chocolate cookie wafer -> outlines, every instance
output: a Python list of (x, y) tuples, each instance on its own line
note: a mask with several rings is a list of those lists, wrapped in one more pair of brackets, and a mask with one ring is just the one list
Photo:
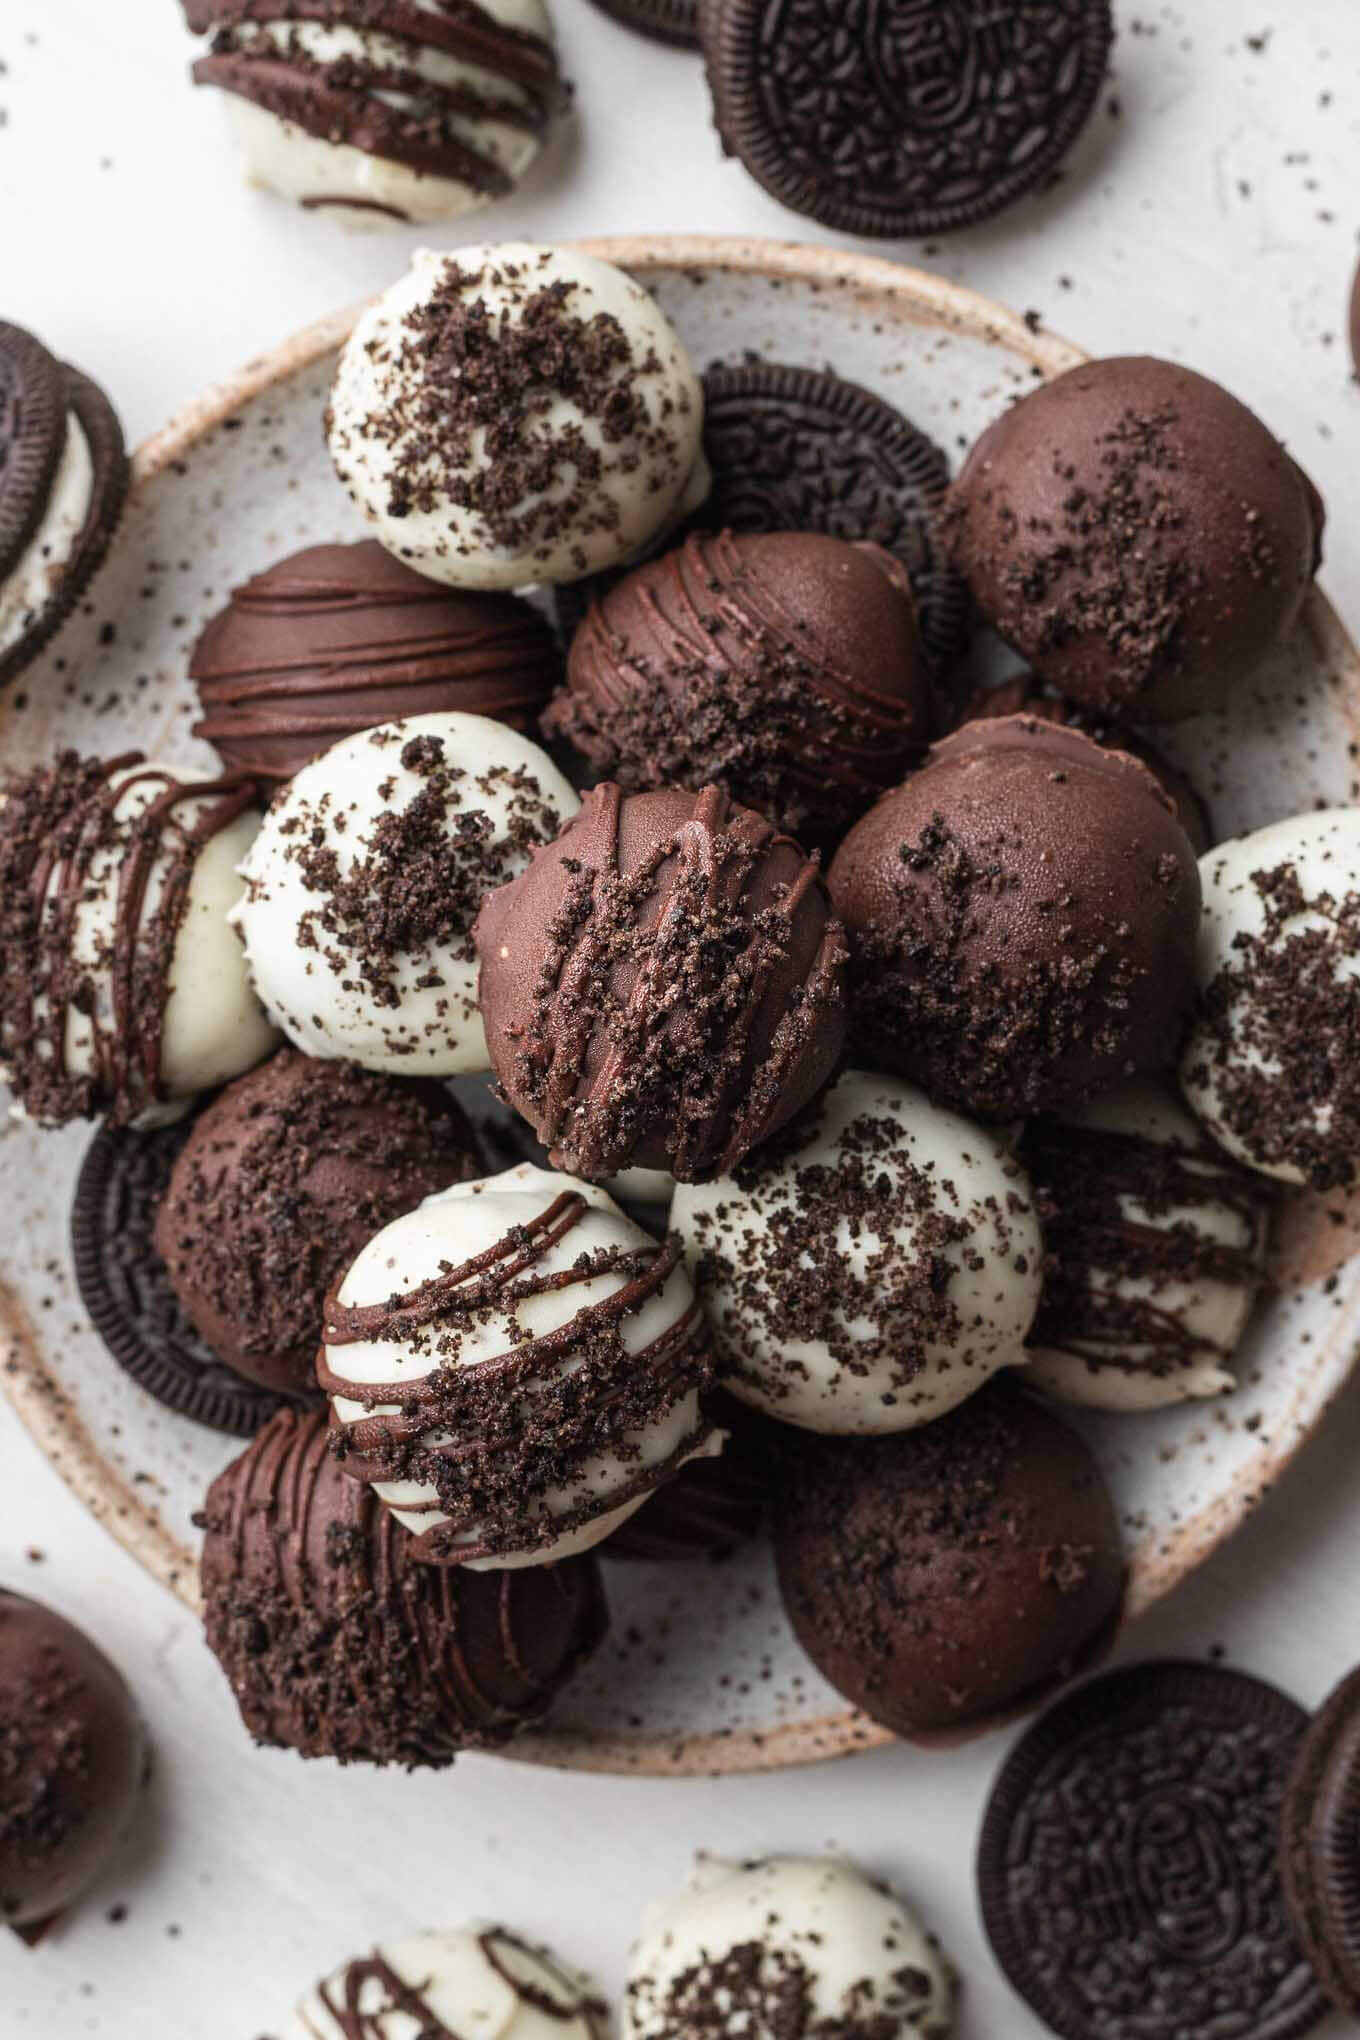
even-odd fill
[(1286, 1905), (1295, 1933), (1329, 1998), (1342, 2010), (1360, 2019), (1360, 1673), (1359, 1669), (1346, 1677), (1326, 1700), (1303, 1736), (1285, 1791), (1281, 1823), (1281, 1867)]
[(699, 48), (699, 0), (594, 0), (597, 6), (623, 25), (657, 41), (694, 50)]

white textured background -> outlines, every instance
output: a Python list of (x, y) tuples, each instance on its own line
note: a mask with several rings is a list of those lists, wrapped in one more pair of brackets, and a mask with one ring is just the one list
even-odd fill
[[(640, 1899), (677, 1883), (694, 1846), (747, 1853), (839, 1843), (900, 1883), (948, 1944), (966, 1978), (959, 2040), (1033, 2040), (1041, 2033), (994, 1970), (974, 1918), (970, 1863), (978, 1814), (1006, 1738), (935, 1758), (894, 1751), (783, 1777), (671, 1783), (575, 1778), (472, 1757), (433, 1779), (350, 1774), (251, 1749), (192, 1622), (81, 1514), (0, 1401), (0, 1578), (83, 1621), (129, 1671), (150, 1719), (158, 1756), (155, 1785), (133, 1845), (87, 1906), (36, 1952), (0, 1943), (0, 2035), (252, 2040), (318, 1971), (382, 1933), (490, 1914), (555, 1943), (615, 1986)], [(1190, 0), (1180, 9), (1120, 0), (1113, 115), (1102, 107), (1054, 193), (941, 246), (883, 246), (1027, 310), (1095, 351), (1161, 351), (1217, 375), (1263, 412), (1322, 486), (1331, 511), (1325, 585), (1360, 633), (1360, 402), (1345, 344), (1345, 311), (1360, 215), (1360, 5), (1341, 0)], [(137, 441), (199, 390), (326, 309), (386, 284), (418, 237), (403, 230), (356, 238), (239, 185), (218, 103), (186, 82), (190, 47), (174, 0), (0, 0), (0, 314), (23, 322), (103, 380)], [(697, 59), (637, 40), (581, 0), (555, 0), (565, 64), (578, 85), (577, 118), (519, 196), (472, 227), (500, 238), (670, 229), (817, 238), (717, 153)], [(1311, 1705), (1360, 1653), (1360, 1386), (1338, 1403), (1317, 1443), (1235, 1543), (1131, 1639), (1131, 1655), (1225, 1649), (1229, 1661), (1270, 1675)]]

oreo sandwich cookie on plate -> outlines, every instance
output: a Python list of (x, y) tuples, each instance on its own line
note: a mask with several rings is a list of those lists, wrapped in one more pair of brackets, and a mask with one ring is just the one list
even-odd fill
[(174, 1295), (164, 1263), (152, 1244), (155, 1220), (174, 1162), (194, 1122), (189, 1119), (153, 1133), (106, 1126), (94, 1137), (78, 1179), (70, 1229), (77, 1285), (88, 1314), (112, 1356), (138, 1385), (177, 1413), (234, 1436), (250, 1437), (285, 1400), (238, 1375), (201, 1339)]
[(65, 621), (105, 556), (126, 498), (129, 470), (121, 427), (107, 397), (87, 376), (59, 361), (23, 328), (0, 321), (0, 683), (12, 678), (25, 668)]
[(1327, 2002), (1288, 1923), (1276, 1842), (1286, 1783), (1307, 1720), (1303, 1710), (1271, 1686), (1235, 1671), (1191, 1662), (1153, 1662), (1103, 1674), (1060, 1700), (1022, 1737), (1001, 1770), (986, 1811), (978, 1847), (977, 1876), (983, 1921), (995, 1955), (1017, 1992), (1062, 2040), (1298, 2040), (1325, 2016)]
[(1281, 1863), (1286, 1901), (1294, 1930), (1325, 1991), (1337, 2007), (1360, 2020), (1360, 1672), (1351, 1673), (1326, 1700), (1304, 1734), (1285, 1793), (1281, 1829)]
[(1110, 0), (1015, 0), (981, 6), (976, 0), (893, 0), (847, 7), (842, 0), (702, 0), (700, 27), (716, 122), (723, 144), (776, 199), (797, 212), (846, 233), (865, 236), (931, 236), (978, 223), (1048, 180), (1095, 108), (1113, 39)]
[(658, 41), (698, 51), (699, 45), (699, 0), (594, 0), (597, 6), (620, 23)]

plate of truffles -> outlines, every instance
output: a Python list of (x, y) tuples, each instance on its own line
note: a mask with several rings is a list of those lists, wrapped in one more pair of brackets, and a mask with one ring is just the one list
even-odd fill
[(313, 1757), (442, 1766), (467, 1747), (589, 1768), (701, 1772), (811, 1761), (902, 1735), (929, 1749), (1025, 1713), (1085, 1668), (1260, 1504), (1351, 1368), (1360, 1324), (1352, 1182), (1360, 1147), (1360, 813), (1352, 771), (1360, 666), (1320, 589), (1323, 505), (1264, 421), (1193, 370), (1149, 358), (1100, 361), (939, 279), (857, 254), (699, 238), (423, 253), (382, 298), (293, 337), (126, 459), (108, 400), (37, 337), (0, 324), (0, 664), (6, 776), (0, 816), (0, 1057), (13, 1106), (1, 1140), (3, 1384), (54, 1464), (115, 1536), (195, 1610), (251, 1735)]

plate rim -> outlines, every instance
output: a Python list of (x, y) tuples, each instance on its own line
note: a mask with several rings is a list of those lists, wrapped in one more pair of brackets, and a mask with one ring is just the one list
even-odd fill
[[(1048, 379), (1091, 358), (1081, 348), (966, 286), (880, 256), (793, 241), (703, 234), (581, 237), (563, 243), (642, 276), (659, 269), (731, 274), (817, 285), (889, 306), (915, 324), (962, 332), (1016, 355)], [(109, 1465), (58, 1379), (51, 1373), (15, 1292), (0, 1274), (0, 1387), (48, 1463), (97, 1522), (194, 1616), (202, 1615), (196, 1556), (156, 1517), (128, 1478)], [(898, 1739), (855, 1709), (848, 1708), (807, 1721), (691, 1734), (593, 1737), (534, 1727), (497, 1755), (556, 1768), (618, 1775), (706, 1777), (784, 1769), (883, 1747)], [(1228, 1492), (1187, 1519), (1145, 1552), (1134, 1546), (1123, 1625), (1141, 1615), (1208, 1559), (1240, 1526), (1307, 1442), (1360, 1356), (1359, 1284), (1325, 1341), (1315, 1341), (1291, 1402), (1274, 1427), (1282, 1442)], [(300, 373), (343, 344), (368, 299), (361, 299), (313, 321), (191, 400), (135, 450), (128, 504), (242, 406)], [(1320, 663), (1349, 675), (1348, 695), (1360, 703), (1360, 653), (1328, 599), (1313, 583), (1298, 626), (1311, 636)], [(1331, 1386), (1305, 1420), (1297, 1415), (1306, 1391), (1321, 1375)]]

